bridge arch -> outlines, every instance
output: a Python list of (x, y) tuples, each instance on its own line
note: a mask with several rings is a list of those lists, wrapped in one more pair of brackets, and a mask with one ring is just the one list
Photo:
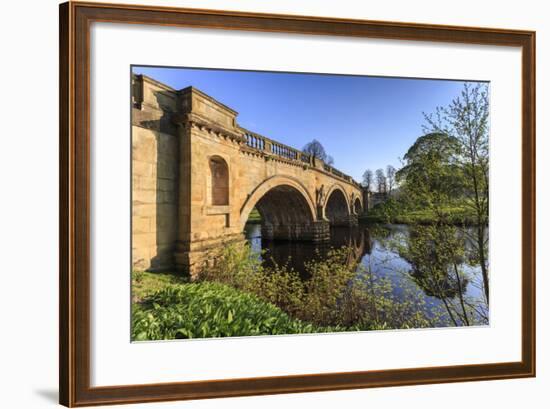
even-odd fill
[(324, 206), (324, 215), (333, 225), (340, 224), (346, 224), (349, 220), (351, 213), (350, 208), (351, 210), (350, 201), (344, 188), (338, 184), (334, 184), (328, 192)]
[(243, 229), (253, 208), (256, 207), (262, 217), (264, 224), (277, 225), (293, 226), (301, 224), (312, 224), (316, 219), (316, 213), (314, 203), (308, 191), (304, 185), (296, 179), (286, 176), (273, 176), (263, 182), (253, 190), (241, 208), (240, 217), (240, 227)]

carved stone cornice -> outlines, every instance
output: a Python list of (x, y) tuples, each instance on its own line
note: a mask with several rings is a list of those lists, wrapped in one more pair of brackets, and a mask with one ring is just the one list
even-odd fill
[(229, 129), (211, 121), (195, 113), (186, 113), (182, 114), (174, 114), (172, 118), (173, 123), (177, 125), (187, 127), (191, 129), (196, 128), (201, 130), (205, 130), (209, 132), (229, 139), (239, 143), (245, 143), (246, 139), (244, 135), (234, 130)]
[(267, 160), (269, 156), (267, 153), (257, 149), (253, 148), (250, 147), (245, 144), (244, 144), (240, 147), (240, 151), (246, 154), (255, 156), (259, 157), (263, 157)]

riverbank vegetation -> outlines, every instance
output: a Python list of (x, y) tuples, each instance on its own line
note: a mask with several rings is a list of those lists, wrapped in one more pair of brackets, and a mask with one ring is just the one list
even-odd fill
[(205, 270), (199, 279), (212, 282), (220, 282), (254, 295), (282, 309), (294, 318), (319, 326), (329, 326), (334, 331), (379, 329), (388, 327), (397, 328), (421, 327), (430, 326), (430, 321), (412, 296), (405, 300), (398, 301), (393, 294), (393, 288), (390, 281), (373, 275), (366, 269), (358, 273), (356, 262), (350, 258), (349, 249), (345, 248), (330, 250), (325, 257), (316, 259), (306, 265), (309, 278), (304, 280), (294, 271), (284, 266), (277, 266), (268, 269), (262, 265), (261, 260), (247, 245), (240, 247), (227, 247), (219, 263), (213, 268)]
[(132, 312), (132, 340), (150, 340), (207, 337), (294, 334), (446, 326), (450, 324), (445, 311), (427, 305), (413, 285), (401, 289), (398, 297), (391, 280), (373, 274), (368, 266), (358, 267), (355, 261), (349, 259), (349, 249), (345, 248), (330, 251), (327, 257), (317, 259), (308, 264), (309, 280), (304, 280), (294, 271), (284, 266), (264, 267), (258, 255), (252, 251), (248, 245), (240, 246), (228, 246), (217, 264), (204, 270), (197, 281), (187, 282), (181, 278), (162, 275), (156, 280), (157, 273), (134, 273), (133, 280), (142, 280), (134, 296), (134, 304)]
[(415, 225), (413, 224), (428, 225), (439, 221), (447, 224), (454, 225), (471, 226), (476, 224), (476, 220), (475, 216), (465, 204), (459, 203), (442, 207), (439, 215), (430, 209), (422, 208), (412, 208), (408, 207), (406, 202), (390, 198), (385, 202), (377, 205), (370, 209), (368, 213), (360, 217), (360, 221), (371, 224), (400, 224)]

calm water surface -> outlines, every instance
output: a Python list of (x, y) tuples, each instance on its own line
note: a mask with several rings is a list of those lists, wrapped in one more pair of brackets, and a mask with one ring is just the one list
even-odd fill
[[(305, 267), (307, 262), (324, 257), (330, 248), (339, 248), (346, 246), (353, 249), (352, 256), (358, 264), (358, 272), (367, 268), (374, 276), (389, 279), (393, 286), (393, 292), (397, 299), (403, 296), (405, 289), (413, 289), (417, 291), (429, 307), (442, 307), (442, 300), (434, 296), (429, 289), (421, 287), (414, 279), (414, 270), (412, 265), (401, 255), (394, 243), (405, 242), (411, 239), (409, 226), (403, 225), (394, 225), (372, 226), (360, 225), (356, 227), (336, 227), (331, 229), (331, 242), (321, 244), (306, 242), (275, 241), (262, 239), (261, 234), (261, 224), (247, 224), (245, 228), (245, 235), (251, 246), (256, 252), (262, 252), (261, 256), (264, 264), (268, 266), (273, 264), (286, 265), (298, 272), (303, 279), (308, 279), (308, 274)], [(465, 261), (461, 261), (460, 266), (465, 273), (467, 278), (462, 284), (465, 297), (478, 303), (484, 315), (488, 315), (487, 308), (482, 301), (483, 297), (481, 271), (480, 266), (470, 265)]]

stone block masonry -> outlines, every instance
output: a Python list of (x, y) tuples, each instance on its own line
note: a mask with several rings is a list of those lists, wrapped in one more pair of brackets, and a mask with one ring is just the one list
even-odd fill
[(193, 87), (175, 90), (153, 79), (135, 74), (132, 79), (132, 267), (137, 270), (180, 270), (195, 277), (203, 266), (214, 262), (223, 247), (231, 243), (244, 243), (243, 229), (251, 211), (256, 207), (262, 218), (262, 234), (265, 239), (323, 241), (330, 237), (329, 225), (350, 225), (356, 223), (358, 214), (363, 208), (363, 191), (358, 183), (338, 170), (303, 152), (238, 126), (236, 111)]

